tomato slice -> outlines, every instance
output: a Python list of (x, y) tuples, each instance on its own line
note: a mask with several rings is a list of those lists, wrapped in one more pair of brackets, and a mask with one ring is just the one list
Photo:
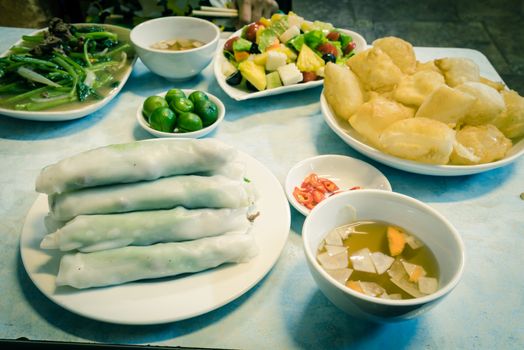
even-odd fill
[(318, 77), (316, 73), (314, 72), (302, 72), (303, 78), (302, 82), (304, 83), (306, 82), (313, 81), (317, 80)]
[(239, 39), (239, 37), (237, 36), (235, 36), (226, 41), (226, 43), (224, 45), (224, 51), (233, 52), (233, 44), (235, 41)]

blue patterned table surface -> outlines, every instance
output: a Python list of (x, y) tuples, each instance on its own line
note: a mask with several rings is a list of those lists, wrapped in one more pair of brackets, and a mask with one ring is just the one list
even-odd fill
[[(19, 253), (19, 239), (26, 214), (37, 197), (33, 183), (41, 168), (67, 156), (102, 145), (145, 139), (151, 137), (136, 124), (135, 111), (142, 98), (174, 87), (173, 83), (151, 73), (139, 60), (121, 93), (106, 107), (82, 119), (65, 122), (34, 122), (0, 116), (0, 338), (11, 339), (26, 337), (30, 339), (248, 349), (273, 348), (280, 349), (303, 348), (499, 348), (522, 348), (524, 344), (524, 202), (519, 196), (524, 190), (524, 158), (504, 167), (477, 175), (456, 177), (432, 177), (403, 172), (375, 162), (356, 152), (339, 139), (323, 121), (319, 103), (321, 88), (242, 102), (233, 101), (221, 90), (213, 76), (211, 64), (196, 79), (175, 85), (182, 88), (194, 88), (208, 91), (221, 99), (226, 104), (226, 120), (211, 136), (221, 139), (256, 158), (272, 171), (282, 184), (289, 169), (301, 159), (320, 154), (341, 154), (361, 159), (375, 166), (387, 176), (394, 190), (426, 202), (448, 218), (461, 234), (466, 246), (466, 266), (462, 281), (446, 299), (426, 314), (416, 319), (396, 324), (374, 324), (347, 316), (330, 303), (318, 289), (308, 271), (302, 248), (301, 233), (304, 217), (293, 208), (290, 236), (280, 258), (268, 275), (250, 291), (227, 305), (209, 313), (187, 320), (154, 326), (128, 326), (102, 323), (79, 316), (56, 305), (39, 292), (25, 272)], [(497, 74), (482, 54), (475, 50), (443, 49), (419, 49), (418, 55), (465, 55), (475, 59), (485, 74), (494, 78)], [(4, 28), (0, 29), (0, 51), (4, 51), (30, 29)]]

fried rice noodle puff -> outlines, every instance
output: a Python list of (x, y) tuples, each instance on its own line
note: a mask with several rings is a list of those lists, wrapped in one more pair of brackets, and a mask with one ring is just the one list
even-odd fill
[(379, 48), (389, 56), (397, 67), (405, 74), (412, 74), (415, 72), (417, 64), (415, 53), (412, 45), (408, 42), (402, 39), (395, 37), (386, 37), (375, 40), (372, 45)]
[(481, 76), (479, 81), (484, 84), (489, 86), (500, 92), (504, 90), (505, 90), (505, 84), (501, 82), (496, 82)]
[(524, 136), (524, 97), (520, 96), (516, 91), (511, 90), (500, 92), (504, 100), (506, 108), (504, 112), (499, 115), (493, 122), (502, 132), (507, 138), (518, 138)]
[(332, 63), (328, 63), (325, 69), (324, 90), (324, 95), (328, 103), (333, 109), (337, 116), (346, 120), (361, 106), (364, 100), (363, 93), (358, 78), (351, 70), (346, 67)]
[(466, 165), (472, 165), (492, 162), (504, 158), (507, 152), (512, 147), (512, 142), (507, 137), (494, 126), (489, 124), (478, 126), (466, 126), (456, 133), (456, 143), (450, 159), (451, 164)]
[(388, 99), (380, 95), (376, 95), (371, 100), (363, 104), (349, 120), (352, 127), (376, 147), (380, 147), (379, 137), (383, 130), (396, 121), (413, 117), (415, 112), (414, 110), (394, 101)]
[(429, 95), (439, 87), (445, 84), (444, 77), (438, 72), (430, 70), (421, 70), (412, 75), (405, 75), (401, 80), (394, 92), (394, 99), (401, 103), (411, 106), (419, 107)]
[(442, 74), (441, 70), (435, 65), (435, 61), (434, 60), (430, 60), (432, 61), (422, 62), (417, 61), (416, 68), (416, 72), (425, 71), (432, 71), (437, 73)]
[(470, 59), (466, 58), (458, 58), (454, 57), (452, 58), (444, 58), (435, 60), (435, 65), (441, 70), (445, 77), (447, 84), (452, 87), (455, 87), (466, 82), (480, 82), (480, 73), (478, 65)]
[(415, 115), (416, 118), (423, 118), (434, 119), (447, 124), (453, 127), (462, 121), (470, 108), (476, 102), (476, 97), (443, 84), (433, 91), (424, 101)]
[(384, 130), (380, 137), (380, 142), (381, 148), (391, 155), (406, 159), (424, 163), (440, 165), (447, 164), (452, 151), (455, 140), (455, 131), (445, 124), (436, 120), (425, 118), (409, 118), (395, 122)]
[(355, 55), (348, 60), (347, 63), (351, 69), (358, 77), (366, 90), (373, 90), (381, 93), (391, 91), (393, 90), (400, 80), (402, 76), (402, 72), (388, 55), (378, 47), (373, 47)]
[(475, 97), (477, 99), (466, 112), (463, 122), (469, 125), (482, 125), (490, 123), (504, 111), (505, 107), (504, 99), (498, 91), (491, 87), (485, 84), (477, 82), (467, 82), (456, 87), (456, 89)]

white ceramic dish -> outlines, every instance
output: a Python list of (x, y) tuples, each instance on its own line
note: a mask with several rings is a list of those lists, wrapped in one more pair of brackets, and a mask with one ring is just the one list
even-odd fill
[[(427, 311), (452, 291), (458, 283), (463, 273), (465, 258), (464, 246), (460, 235), (448, 220), (431, 207), (413, 198), (394, 192), (375, 190), (360, 190), (341, 193), (320, 203), (305, 220), (302, 231), (302, 236), (308, 267), (321, 291), (339, 308), (349, 314), (361, 318), (384, 322), (399, 321), (416, 317)], [(379, 220), (397, 225), (412, 233), (425, 243), (436, 257), (439, 267), (439, 288), (435, 293), (414, 299), (397, 300), (376, 298), (354, 291), (334, 279), (321, 267), (316, 258), (317, 248), (326, 235), (335, 228), (359, 220)]]
[(524, 139), (513, 145), (505, 158), (491, 163), (476, 165), (434, 165), (426, 164), (399, 158), (382, 152), (367, 144), (361, 135), (353, 129), (349, 123), (337, 117), (329, 105), (322, 92), (320, 100), (321, 109), (324, 119), (330, 128), (345, 142), (353, 148), (363, 154), (377, 161), (392, 167), (409, 172), (427, 175), (444, 176), (452, 176), (476, 174), (501, 167), (511, 163), (524, 154)]
[[(205, 92), (208, 97), (210, 101), (214, 102), (218, 108), (218, 117), (216, 121), (212, 124), (202, 129), (197, 131), (184, 133), (164, 132), (153, 129), (145, 118), (142, 113), (143, 100), (137, 109), (136, 116), (138, 124), (146, 131), (152, 135), (158, 137), (183, 138), (199, 138), (204, 136), (208, 134), (217, 128), (219, 124), (223, 121), (225, 114), (225, 107), (221, 100), (215, 96), (207, 92)], [(183, 92), (188, 96), (194, 91), (198, 91), (191, 89), (182, 89)], [(165, 96), (166, 91), (156, 95), (160, 96)]]
[(342, 190), (347, 190), (357, 186), (363, 189), (377, 189), (391, 191), (392, 189), (390, 184), (386, 177), (378, 170), (367, 163), (357, 159), (340, 155), (321, 155), (314, 157), (305, 159), (298, 163), (289, 170), (285, 182), (285, 192), (290, 203), (302, 214), (307, 216), (311, 210), (300, 204), (293, 195), (294, 188), (300, 186), (307, 175), (315, 173), (320, 177), (326, 178), (332, 181)]
[(142, 325), (163, 323), (181, 320), (200, 315), (213, 310), (237, 298), (250, 289), (266, 275), (277, 260), (288, 237), (290, 226), (290, 212), (288, 203), (279, 182), (269, 170), (251, 156), (239, 152), (239, 160), (246, 162), (246, 175), (255, 185), (260, 196), (256, 205), (261, 214), (255, 220), (251, 232), (255, 237), (260, 253), (248, 263), (225, 265), (214, 269), (199, 273), (124, 284), (119, 286), (81, 290), (66, 287), (54, 288), (60, 253), (53, 254), (39, 248), (40, 241), (46, 232), (43, 221), (48, 211), (47, 199), (45, 195), (40, 195), (28, 213), (22, 230), (20, 246), (23, 264), (29, 276), (35, 284), (49, 299), (68, 310), (89, 318), (113, 323)]
[[(209, 21), (193, 17), (175, 16), (169, 16), (149, 20), (138, 25), (131, 31), (130, 38), (142, 62), (154, 73), (170, 80), (177, 81), (190, 79), (200, 73), (211, 61), (220, 37), (220, 30), (216, 25)], [(181, 39), (199, 40), (205, 44), (197, 48), (181, 51), (171, 51), (151, 48), (151, 45), (163, 40)]]
[[(220, 42), (219, 47), (216, 51), (214, 63), (214, 72), (218, 83), (223, 90), (232, 98), (238, 101), (275, 95), (317, 87), (323, 85), (323, 80), (319, 80), (280, 87), (263, 91), (253, 92), (246, 91), (227, 84), (226, 79), (222, 72), (222, 64), (227, 60), (223, 54), (223, 49), (224, 42)], [(356, 51), (358, 52), (363, 50), (366, 48), (367, 44), (364, 38), (359, 33), (344, 29), (337, 29), (344, 33), (351, 36), (356, 44)], [(238, 30), (229, 37), (240, 36), (242, 30)]]
[[(52, 109), (40, 111), (27, 111), (4, 108), (0, 107), (0, 115), (3, 115), (15, 118), (22, 119), (40, 121), (66, 121), (81, 118), (100, 109), (110, 102), (121, 90), (132, 72), (133, 66), (137, 58), (136, 53), (134, 56), (118, 85), (108, 93), (108, 95), (99, 101), (87, 103), (81, 106), (76, 106), (72, 108), (60, 107), (60, 109)], [(130, 43), (129, 34), (130, 36), (130, 30), (122, 27), (105, 24), (97, 24), (107, 29), (112, 32), (117, 33), (120, 39)], [(28, 35), (34, 35), (46, 29), (40, 29)], [(0, 56), (5, 56), (9, 53), (9, 49)], [(18, 45), (22, 43), (21, 39), (13, 45)], [(80, 26), (93, 24), (74, 24)]]

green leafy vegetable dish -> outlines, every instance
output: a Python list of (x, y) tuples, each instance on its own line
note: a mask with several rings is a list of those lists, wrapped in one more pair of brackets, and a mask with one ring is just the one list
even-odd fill
[(21, 40), (0, 57), (0, 114), (25, 119), (49, 121), (74, 119), (82, 117), (97, 110), (105, 105), (119, 92), (131, 72), (136, 56), (129, 40), (129, 30), (117, 26), (94, 24), (68, 24), (56, 18), (51, 20), (48, 28), (23, 36)]

